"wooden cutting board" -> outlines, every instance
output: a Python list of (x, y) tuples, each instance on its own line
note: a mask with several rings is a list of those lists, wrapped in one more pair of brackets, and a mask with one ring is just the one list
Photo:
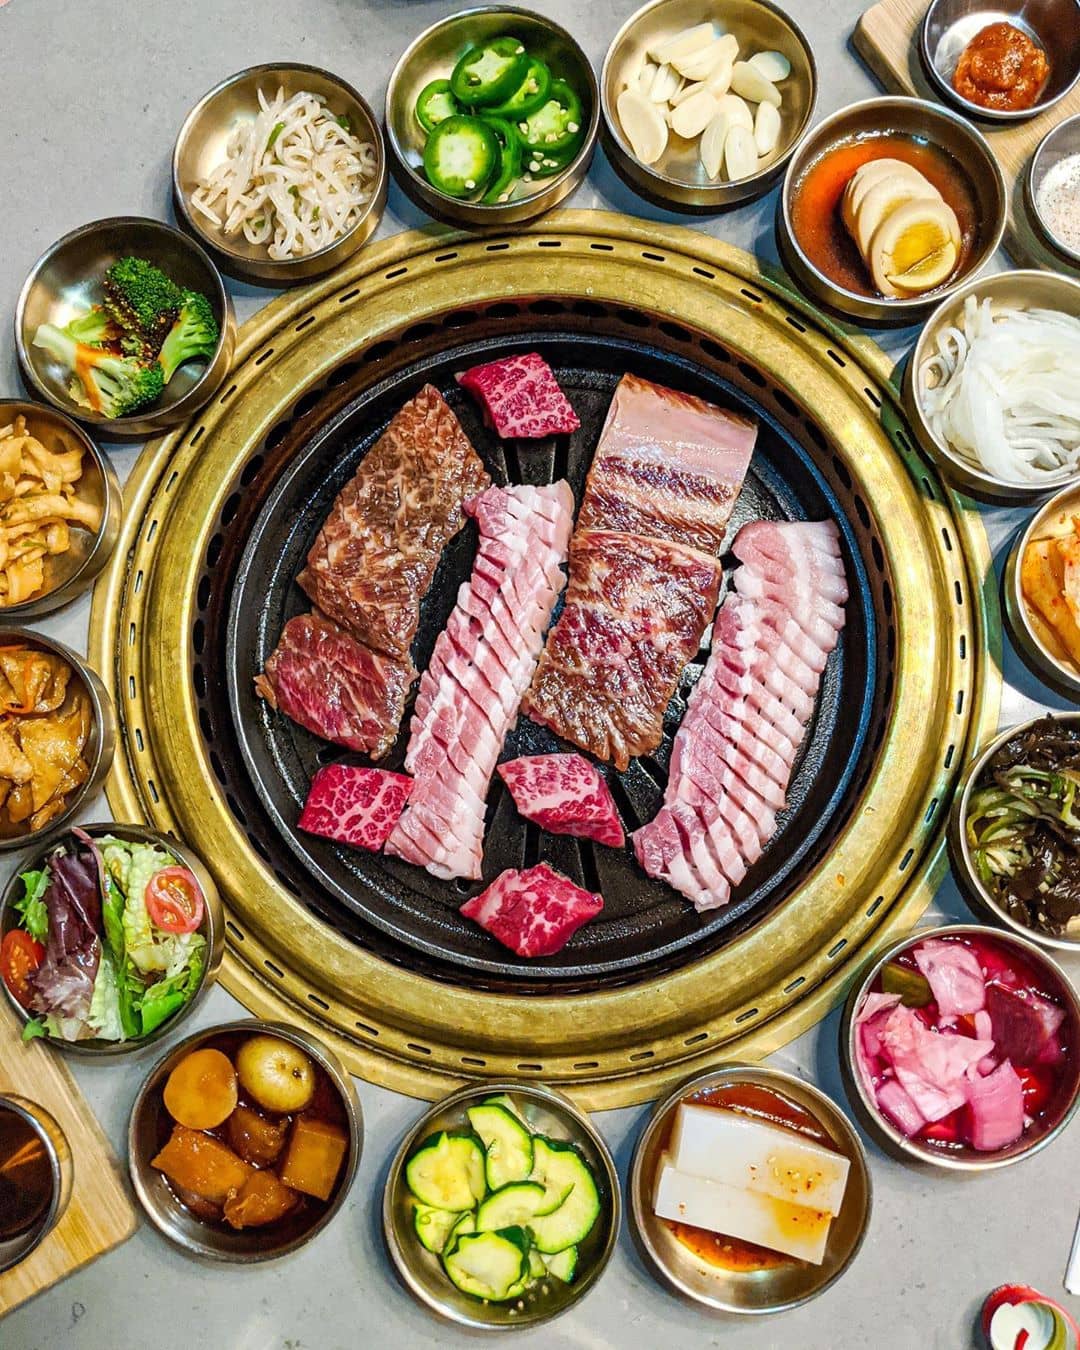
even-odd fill
[[(978, 123), (1002, 168), (1009, 191), (1009, 213), (1003, 245), (1021, 266), (1035, 266), (1080, 277), (1080, 270), (1045, 245), (1030, 223), (1025, 200), (1024, 179), (1029, 161), (1041, 139), (1053, 126), (1080, 111), (1080, 84), (1064, 100), (1033, 119), (1001, 127), (987, 122)], [(884, 0), (865, 11), (854, 32), (854, 45), (881, 84), (890, 91), (917, 96), (933, 102), (941, 102), (925, 74), (918, 48), (919, 31), (927, 0)]]
[(0, 1006), (0, 1092), (11, 1092), (44, 1106), (57, 1120), (69, 1141), (74, 1167), (73, 1193), (64, 1216), (33, 1254), (0, 1277), (0, 1317), (131, 1236), (139, 1222), (117, 1160), (107, 1140), (59, 1055), (38, 1041), (23, 1044), (15, 1018), (7, 1006)]

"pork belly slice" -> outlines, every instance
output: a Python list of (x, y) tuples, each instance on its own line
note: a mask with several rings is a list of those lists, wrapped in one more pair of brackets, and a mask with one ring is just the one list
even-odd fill
[[(416, 701), (405, 762), (415, 781), (406, 808), (386, 844), (386, 851), (444, 877), (481, 877), (486, 794), (507, 734), (516, 719), (521, 699), (531, 680), (549, 620), (560, 591), (572, 522), (573, 497), (567, 484), (562, 482), (543, 488), (490, 488), (466, 504), (482, 535), (471, 580), (459, 590), (458, 602), (445, 630), (439, 635)], [(523, 502), (544, 510), (520, 510)]]
[(460, 385), (474, 395), (482, 407), (486, 424), (493, 427), (501, 438), (534, 439), (572, 432), (580, 427), (580, 421), (559, 385), (550, 366), (538, 353), (525, 353), (473, 367), (455, 376)]
[(605, 529), (669, 540), (717, 556), (721, 551), (728, 518), (743, 483), (756, 438), (756, 424), (702, 400), (627, 374), (617, 386), (593, 460), (578, 521), (578, 530)]
[(606, 782), (594, 765), (578, 754), (548, 754), (521, 757), (499, 764), (497, 770), (511, 794), (518, 813), (549, 832), (586, 838), (617, 848), (624, 845), (624, 833), (617, 809)]
[(373, 651), (316, 612), (289, 619), (261, 675), (254, 680), (257, 692), (273, 707), (319, 737), (378, 759), (386, 754), (395, 741), (408, 694), (417, 673), (411, 663)]
[[(841, 559), (835, 525), (759, 522), (740, 530), (733, 547), (743, 563), (733, 577), (734, 587), (714, 622), (712, 650), (674, 741), (664, 802), (659, 815), (633, 834), (634, 851), (646, 872), (669, 882), (702, 910), (726, 904), (747, 870), (759, 858), (775, 828), (775, 811), (783, 807), (798, 747), (813, 714), (821, 670), (839, 634), (847, 592), (845, 577), (831, 564)], [(804, 622), (807, 612), (815, 617), (813, 626)]]
[(490, 477), (452, 410), (434, 387), (427, 385), (401, 408), (338, 496), (312, 547), (297, 582), (323, 612), (367, 646), (404, 658), (415, 636), (421, 606), (445, 546), (465, 524), (464, 502), (490, 485)]
[(461, 907), (460, 913), (480, 925), (505, 946), (524, 959), (551, 955), (560, 951), (579, 928), (601, 912), (604, 900), (600, 894), (584, 890), (544, 862), (526, 870), (506, 869), (485, 890)]
[(720, 563), (704, 554), (664, 540), (599, 530), (579, 531), (575, 534), (570, 563), (570, 579), (563, 611), (549, 637), (523, 706), (529, 717), (599, 758), (613, 761), (618, 769), (625, 770), (631, 757), (653, 750), (662, 739), (664, 713), (682, 672), (699, 647), (702, 633), (714, 610), (721, 577)]
[(297, 825), (300, 829), (343, 843), (375, 852), (380, 851), (403, 810), (412, 782), (408, 776), (379, 769), (336, 763), (319, 768), (313, 779)]

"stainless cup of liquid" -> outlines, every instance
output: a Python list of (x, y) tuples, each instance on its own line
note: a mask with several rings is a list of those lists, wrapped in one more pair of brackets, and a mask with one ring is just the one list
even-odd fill
[(19, 1096), (0, 1093), (0, 1273), (9, 1270), (32, 1252), (60, 1220), (70, 1199), (73, 1181), (73, 1168), (70, 1148), (62, 1130), (51, 1114), (39, 1105)]

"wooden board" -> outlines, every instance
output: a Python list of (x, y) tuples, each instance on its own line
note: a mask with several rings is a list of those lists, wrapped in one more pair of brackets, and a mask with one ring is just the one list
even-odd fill
[(69, 1141), (74, 1167), (73, 1193), (64, 1216), (33, 1254), (0, 1277), (0, 1317), (131, 1236), (139, 1222), (114, 1152), (60, 1057), (38, 1041), (23, 1045), (15, 1018), (7, 1007), (0, 1006), (0, 1092), (11, 1092), (43, 1105), (57, 1120)]
[[(1030, 223), (1025, 197), (1024, 180), (1028, 164), (1041, 139), (1055, 125), (1080, 111), (1080, 84), (1056, 105), (1031, 120), (1003, 126), (987, 122), (976, 123), (987, 139), (1003, 171), (1009, 192), (1009, 213), (1003, 244), (1019, 265), (1043, 267), (1080, 278), (1080, 269), (1049, 248)], [(927, 0), (883, 0), (865, 12), (854, 32), (854, 45), (877, 79), (890, 91), (917, 96), (933, 102), (941, 101), (927, 78), (919, 53), (919, 31)]]

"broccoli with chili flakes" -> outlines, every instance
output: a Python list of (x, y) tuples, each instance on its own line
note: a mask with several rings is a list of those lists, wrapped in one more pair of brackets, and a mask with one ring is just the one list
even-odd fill
[(111, 418), (123, 417), (139, 411), (159, 397), (164, 387), (164, 377), (161, 367), (156, 362), (144, 367), (136, 357), (119, 356), (101, 348), (78, 342), (62, 329), (45, 323), (37, 329), (33, 342), (75, 373), (68, 388), (71, 396), (78, 404)]
[(157, 267), (145, 259), (129, 256), (117, 260), (106, 271), (103, 283), (106, 309), (123, 331), (121, 345), (130, 355), (139, 356), (148, 362), (155, 357), (181, 309), (183, 298), (182, 290)]
[(190, 360), (199, 359), (209, 362), (213, 357), (219, 338), (219, 328), (208, 299), (199, 292), (184, 289), (182, 304), (178, 317), (163, 342), (158, 358), (167, 385), (178, 367)]

